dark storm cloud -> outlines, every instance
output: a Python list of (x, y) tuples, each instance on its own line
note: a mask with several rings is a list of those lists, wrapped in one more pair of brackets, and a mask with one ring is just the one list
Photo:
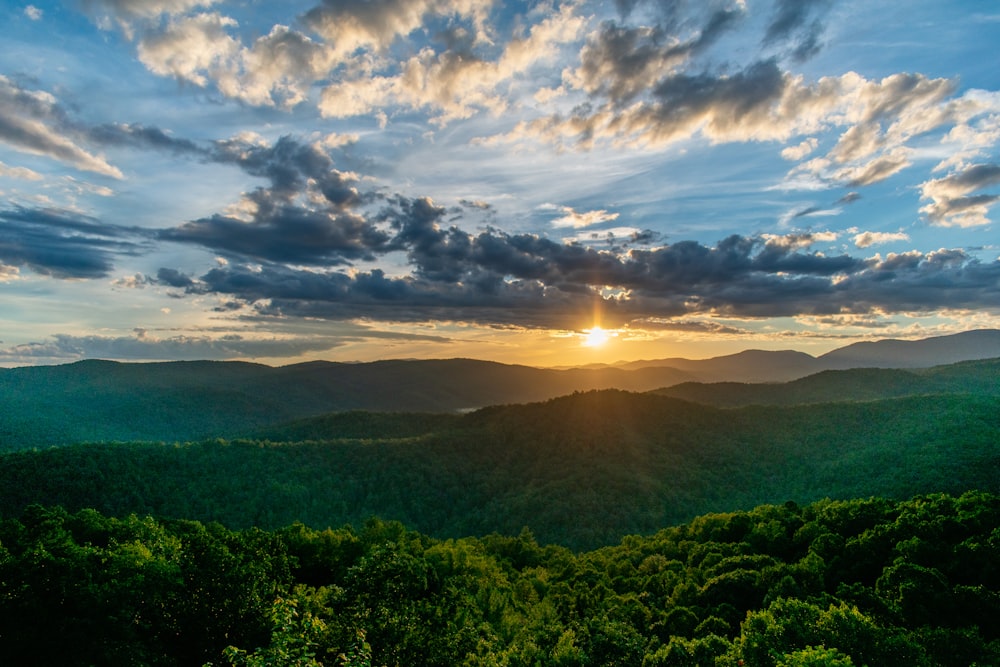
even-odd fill
[(92, 218), (63, 210), (14, 207), (0, 212), (0, 261), (9, 265), (28, 268), (37, 273), (58, 278), (72, 279), (105, 277), (112, 271), (115, 256), (139, 254), (144, 249), (141, 231), (102, 223)]
[(161, 231), (160, 238), (169, 241), (200, 245), (223, 254), (263, 261), (330, 265), (375, 258), (376, 254), (387, 250), (391, 236), (358, 208), (381, 199), (382, 195), (376, 192), (362, 193), (355, 186), (355, 177), (335, 169), (332, 159), (317, 146), (303, 143), (291, 137), (283, 137), (272, 145), (233, 140), (217, 142), (212, 150), (211, 161), (236, 165), (248, 174), (266, 179), (270, 183), (243, 195), (243, 216), (217, 214)]
[(192, 278), (174, 269), (166, 268), (160, 268), (157, 274), (157, 281), (168, 286), (178, 288), (187, 288), (192, 287), (195, 283)]
[(939, 308), (995, 308), (1000, 301), (1000, 261), (984, 262), (969, 256), (964, 251), (952, 249), (937, 251), (925, 254), (911, 253), (889, 256), (884, 260), (872, 264), (868, 271), (849, 277), (835, 287), (839, 300), (852, 302), (854, 312), (864, 312), (888, 306), (894, 312), (923, 311)]
[(172, 229), (162, 231), (159, 236), (163, 240), (202, 245), (217, 252), (259, 260), (311, 264), (340, 264), (359, 259), (374, 259), (373, 249), (384, 248), (389, 236), (376, 229), (363, 217), (346, 213), (334, 215), (325, 211), (316, 211), (298, 206), (272, 202), (264, 199), (250, 221), (219, 215), (193, 221)]
[[(424, 200), (399, 203), (397, 247), (406, 249), (413, 265), (411, 275), (390, 276), (378, 269), (350, 273), (309, 271), (278, 264), (255, 266), (229, 265), (216, 268), (196, 280), (161, 271), (160, 281), (197, 293), (218, 293), (255, 305), (262, 313), (340, 319), (364, 318), (394, 321), (446, 320), (533, 327), (573, 327), (599, 302), (608, 323), (688, 314), (709, 313), (756, 317), (835, 314), (982, 306), (1000, 302), (1000, 262), (983, 263), (958, 250), (894, 255), (875, 260), (804, 252), (794, 246), (756, 237), (731, 236), (710, 247), (690, 240), (621, 255), (580, 245), (564, 244), (528, 234), (510, 235), (495, 230), (471, 236), (455, 228), (441, 229), (432, 224), (442, 213)], [(605, 286), (621, 292), (615, 298), (601, 299), (597, 290)]]

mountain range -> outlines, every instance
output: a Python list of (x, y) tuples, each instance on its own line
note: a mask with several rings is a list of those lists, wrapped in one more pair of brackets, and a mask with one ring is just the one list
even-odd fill
[[(883, 341), (853, 344), (817, 357), (799, 352), (753, 350), (705, 360), (665, 359), (603, 367), (548, 369), (466, 359), (424, 360), (390, 360), (367, 363), (311, 362), (278, 367), (242, 362), (187, 362), (127, 363), (87, 360), (65, 365), (0, 369), (0, 451), (91, 441), (182, 441), (251, 433), (292, 421), (334, 412), (353, 411), (456, 413), (494, 405), (535, 402), (582, 391), (616, 389), (637, 392), (661, 390), (673, 396), (724, 406), (764, 402), (782, 403), (872, 398), (952, 391), (954, 382), (972, 382), (965, 371), (961, 380), (950, 381), (948, 372), (909, 371), (969, 360), (1000, 357), (1000, 330), (981, 330), (916, 341)], [(996, 386), (996, 368), (976, 367), (978, 385)], [(876, 373), (843, 370), (864, 367), (894, 370)], [(778, 383), (799, 380), (799, 385), (746, 385), (741, 383)]]

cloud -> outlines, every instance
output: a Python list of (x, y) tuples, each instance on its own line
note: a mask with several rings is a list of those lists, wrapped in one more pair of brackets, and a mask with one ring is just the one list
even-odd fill
[(237, 139), (217, 142), (211, 152), (211, 161), (236, 165), (249, 174), (267, 179), (269, 185), (244, 194), (238, 205), (230, 208), (230, 214), (217, 214), (159, 232), (160, 240), (200, 245), (222, 254), (264, 261), (322, 265), (341, 264), (360, 259), (372, 259), (376, 253), (388, 251), (391, 233), (380, 227), (377, 217), (362, 215), (362, 206), (381, 200), (379, 193), (363, 193), (356, 187), (358, 176), (337, 170), (321, 144), (306, 144), (290, 137), (283, 137), (272, 145)]
[(292, 338), (271, 338), (247, 337), (237, 334), (220, 336), (176, 335), (156, 338), (143, 329), (137, 329), (134, 336), (113, 336), (56, 334), (50, 341), (21, 344), (0, 350), (0, 359), (7, 363), (55, 363), (78, 359), (111, 359), (143, 361), (268, 358), (296, 357), (311, 352), (323, 352), (344, 343), (332, 337), (319, 337), (299, 336)]
[(857, 234), (852, 239), (857, 248), (866, 248), (875, 245), (910, 240), (909, 235), (903, 232), (885, 233), (887, 232), (862, 232)]
[(651, 318), (633, 319), (629, 324), (630, 329), (651, 331), (669, 331), (681, 333), (686, 333), (720, 335), (736, 335), (743, 336), (753, 333), (748, 329), (740, 328), (708, 320), (676, 319)]
[(190, 140), (175, 138), (160, 128), (144, 126), (136, 123), (118, 123), (95, 126), (87, 129), (86, 134), (87, 139), (96, 144), (109, 147), (126, 147), (161, 150), (182, 155), (209, 156), (209, 151)]
[(795, 40), (790, 54), (793, 59), (801, 62), (816, 54), (821, 49), (820, 40), (824, 27), (820, 19), (821, 15), (826, 12), (831, 4), (831, 0), (778, 0), (775, 4), (775, 10), (762, 41), (766, 45), (789, 40)]
[(20, 279), (20, 272), (18, 267), (5, 264), (0, 264), (0, 283), (8, 283)]
[(794, 161), (798, 161), (811, 153), (818, 147), (818, 140), (813, 137), (804, 140), (797, 145), (784, 148), (781, 152), (781, 157), (787, 160)]
[[(600, 300), (610, 322), (702, 314), (754, 317), (898, 311), (903, 303), (915, 311), (959, 303), (973, 307), (994, 302), (1000, 263), (982, 263), (958, 250), (858, 258), (810, 251), (812, 245), (837, 241), (836, 231), (800, 232), (783, 235), (731, 236), (710, 247), (690, 240), (656, 246), (657, 237), (635, 238), (643, 247), (614, 244), (603, 247), (555, 241), (533, 234), (511, 234), (492, 228), (473, 234), (445, 222), (462, 209), (451, 211), (426, 198), (359, 191), (357, 182), (338, 172), (319, 144), (304, 144), (287, 137), (272, 146), (263, 143), (219, 142), (213, 160), (234, 162), (249, 173), (269, 178), (269, 185), (245, 196), (255, 207), (247, 220), (214, 216), (165, 231), (162, 238), (200, 245), (233, 258), (197, 278), (164, 268), (158, 281), (192, 294), (220, 294), (253, 306), (262, 314), (339, 319), (365, 318), (388, 321), (467, 321), (495, 325), (570, 328)], [(408, 263), (393, 275), (375, 268), (344, 270), (345, 263), (376, 260), (390, 253), (402, 253)], [(571, 208), (548, 205), (576, 227), (615, 219), (605, 211), (577, 212)], [(858, 232), (853, 240), (859, 248), (908, 238), (903, 233)], [(990, 180), (992, 175), (974, 172), (965, 177), (963, 188)], [(806, 209), (802, 215), (826, 212)], [(488, 205), (468, 202), (465, 208)]]
[(200, 7), (208, 7), (219, 0), (80, 0), (84, 11), (90, 15), (102, 30), (111, 30), (116, 24), (129, 39), (134, 39), (136, 27), (152, 24), (162, 17), (173, 17)]
[[(761, 236), (767, 245), (773, 248), (781, 248), (785, 250), (797, 250), (807, 248), (816, 243), (831, 243), (837, 240), (839, 236), (836, 232), (825, 231), (827, 232), (799, 232), (782, 235), (777, 235), (765, 234)], [(796, 216), (809, 215), (809, 209)]]
[(919, 209), (934, 225), (944, 226), (972, 227), (989, 224), (988, 214), (990, 207), (1000, 199), (1000, 195), (986, 194), (972, 195), (974, 191), (1000, 184), (1000, 165), (993, 163), (970, 165), (962, 170), (945, 177), (928, 181), (921, 184), (922, 199), (931, 199), (931, 203)]
[(247, 258), (283, 262), (317, 264), (341, 264), (353, 259), (372, 258), (371, 248), (385, 246), (388, 236), (376, 229), (363, 217), (346, 213), (335, 215), (322, 211), (314, 211), (297, 206), (268, 202), (259, 207), (250, 222), (221, 215), (196, 220), (162, 232), (159, 238), (169, 241), (200, 244), (216, 252), (240, 255)]
[(508, 104), (497, 92), (498, 87), (551, 59), (557, 46), (575, 39), (583, 28), (584, 19), (574, 14), (574, 5), (566, 3), (559, 11), (531, 26), (524, 37), (515, 37), (508, 41), (498, 55), (492, 56), (476, 49), (477, 43), (464, 29), (453, 30), (445, 49), (438, 51), (430, 47), (422, 48), (419, 53), (398, 64), (398, 71), (393, 73), (364, 73), (359, 77), (339, 80), (323, 89), (319, 108), (323, 116), (342, 118), (369, 113), (377, 109), (397, 105), (414, 109), (428, 109), (437, 114), (432, 122), (442, 125), (454, 120), (467, 118), (483, 108), (499, 114)]
[[(812, 245), (837, 241), (835, 231), (796, 232), (783, 235), (729, 236), (711, 247), (691, 240), (659, 245), (658, 236), (636, 232), (635, 237), (598, 245), (552, 240), (535, 234), (509, 233), (492, 227), (472, 234), (451, 223), (464, 211), (440, 206), (428, 197), (410, 197), (363, 189), (357, 176), (338, 170), (321, 143), (304, 143), (289, 136), (269, 144), (249, 136), (218, 142), (208, 150), (212, 161), (234, 165), (268, 183), (243, 196), (237, 215), (217, 214), (159, 232), (160, 239), (204, 247), (229, 259), (199, 277), (163, 267), (156, 282), (193, 294), (218, 294), (254, 307), (262, 314), (347, 320), (357, 318), (388, 321), (467, 321), (493, 325), (571, 328), (600, 301), (610, 321), (703, 314), (754, 317), (897, 311), (896, 291), (903, 291), (912, 309), (995, 303), (1000, 263), (985, 264), (956, 250), (859, 258), (811, 251)], [(582, 227), (616, 219), (605, 210), (583, 212), (550, 204), (567, 224)], [(992, 182), (993, 172), (985, 168), (936, 186), (939, 192), (954, 192)], [(906, 239), (903, 233), (858, 232), (853, 241), (859, 247)], [(392, 255), (406, 259), (391, 276), (381, 269), (354, 266)], [(490, 210), (486, 202), (464, 202), (464, 209)], [(830, 213), (814, 208), (798, 212), (801, 216)]]
[(0, 261), (13, 267), (26, 267), (39, 274), (64, 279), (99, 278), (107, 276), (113, 268), (113, 259), (119, 255), (134, 255), (143, 251), (144, 243), (138, 231), (102, 223), (94, 219), (58, 209), (34, 209), (14, 207), (0, 212)]
[(164, 14), (169, 15), (180, 14), (194, 8), (212, 5), (218, 0), (83, 0), (83, 6), (86, 11), (98, 13), (102, 12), (127, 20), (154, 18)]
[(297, 358), (310, 353), (320, 353), (352, 343), (380, 341), (387, 342), (421, 342), (450, 343), (447, 337), (415, 333), (374, 330), (362, 324), (344, 323), (323, 323), (322, 332), (292, 327), (287, 333), (280, 332), (268, 336), (250, 334), (244, 331), (216, 331), (179, 334), (169, 331), (161, 332), (138, 327), (129, 336), (79, 335), (59, 333), (46, 340), (0, 348), (0, 362), (8, 364), (64, 363), (71, 360), (97, 358), (136, 361), (159, 361), (221, 359), (268, 359)]
[(43, 10), (42, 10), (35, 6), (29, 4), (24, 8), (23, 12), (26, 17), (33, 21), (38, 21), (42, 19), (44, 14)]
[[(724, 32), (734, 27), (743, 10), (737, 5), (716, 10), (707, 2), (701, 16), (681, 17), (671, 12), (669, 18), (653, 26), (629, 26), (610, 21), (604, 23), (590, 37), (580, 53), (581, 64), (568, 78), (568, 83), (593, 95), (607, 97), (616, 107), (627, 103), (654, 85), (667, 74), (676, 73), (689, 59), (703, 51), (719, 39)], [(675, 33), (680, 30), (679, 24), (698, 23), (690, 36), (682, 38)]]
[(477, 27), (478, 39), (487, 39), (485, 21), (492, 2), (475, 0), (375, 0), (371, 1), (355, 0), (321, 0), (320, 4), (306, 12), (302, 18), (303, 22), (313, 30), (323, 36), (342, 57), (360, 50), (384, 51), (398, 38), (405, 37), (423, 26), (425, 19), (430, 16), (445, 17), (451, 16), (471, 19)]
[(42, 180), (43, 176), (37, 172), (28, 168), (22, 167), (11, 167), (0, 161), (0, 177), (21, 179), (35, 181)]
[[(107, 11), (135, 44), (138, 57), (150, 71), (205, 87), (214, 86), (222, 95), (254, 105), (291, 107), (308, 100), (313, 85), (324, 85), (318, 107), (324, 116), (338, 118), (378, 112), (394, 106), (434, 111), (438, 124), (468, 117), (485, 108), (497, 113), (507, 106), (497, 87), (552, 59), (557, 46), (577, 38), (587, 20), (575, 14), (575, 3), (566, 3), (551, 12), (533, 12), (525, 16), (526, 30), (516, 32), (498, 49), (488, 21), (492, 3), (479, 0), (387, 0), (338, 2), (324, 1), (302, 14), (298, 23), (319, 39), (285, 25), (274, 24), (269, 32), (246, 44), (239, 38), (239, 22), (219, 12), (192, 10), (215, 3), (180, 0), (170, 3), (152, 3), (148, 9), (135, 2), (92, 3)], [(389, 49), (397, 41), (427, 27), (427, 22), (444, 19), (449, 25), (442, 33), (429, 32), (432, 42), (400, 60)]]
[(173, 19), (163, 27), (147, 30), (138, 38), (137, 51), (140, 59), (152, 73), (191, 82), (204, 88), (213, 83), (222, 95), (255, 105), (291, 107), (305, 100), (313, 83), (326, 75), (334, 64), (332, 54), (328, 49), (301, 33), (282, 25), (274, 25), (269, 33), (258, 38), (247, 48), (229, 32), (239, 26), (235, 20), (218, 13), (202, 13)]
[(120, 170), (107, 162), (103, 157), (90, 152), (80, 145), (80, 133), (52, 94), (42, 91), (25, 89), (6, 76), (0, 75), (0, 140), (18, 150), (26, 153), (45, 156), (68, 164), (76, 168), (115, 178), (123, 178)]
[(582, 212), (575, 211), (573, 208), (567, 206), (557, 207), (562, 214), (562, 216), (552, 220), (551, 224), (555, 227), (560, 228), (566, 227), (577, 228), (583, 228), (606, 222), (617, 220), (620, 214), (616, 213), (612, 213), (602, 209)]
[(137, 46), (139, 60), (153, 73), (189, 81), (203, 87), (207, 85), (210, 77), (225, 80), (220, 82), (220, 88), (232, 87), (232, 62), (240, 52), (240, 44), (227, 33), (227, 29), (238, 25), (235, 20), (217, 13), (203, 13), (197, 15), (173, 19), (161, 30), (143, 35)]

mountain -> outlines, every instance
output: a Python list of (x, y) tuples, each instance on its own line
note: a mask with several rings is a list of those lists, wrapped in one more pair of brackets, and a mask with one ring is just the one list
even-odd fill
[[(546, 369), (466, 359), (424, 360), (388, 360), (369, 363), (312, 362), (279, 367), (240, 362), (210, 362), (122, 363), (92, 360), (57, 366), (0, 369), (0, 451), (86, 441), (143, 440), (175, 442), (214, 437), (227, 437), (314, 416), (350, 410), (455, 413), (492, 405), (540, 401), (576, 392), (610, 388), (641, 392), (693, 382), (784, 382), (850, 364), (913, 368), (935, 365), (938, 361), (1000, 355), (1000, 331), (979, 331), (923, 341), (887, 341), (849, 346), (817, 359), (801, 352), (752, 350), (705, 360), (665, 359), (617, 367)], [(850, 395), (834, 385), (845, 380), (828, 375), (791, 388), (810, 400), (833, 400)], [(884, 387), (858, 380), (851, 396), (865, 399), (927, 392), (923, 390)], [(689, 385), (687, 398), (722, 405), (746, 404), (746, 399), (714, 400), (698, 396), (698, 391), (735, 396), (746, 390), (731, 385), (705, 390)], [(785, 390), (757, 387), (757, 401)], [(909, 385), (920, 382), (901, 376), (896, 381)]]
[(819, 370), (816, 358), (806, 353), (789, 350), (777, 351), (747, 350), (739, 353), (700, 360), (692, 360), (680, 358), (671, 358), (652, 361), (639, 361), (622, 364), (618, 367), (628, 370), (639, 370), (653, 368), (671, 367), (689, 373), (703, 382), (728, 381), (739, 382), (781, 382), (801, 377)]
[[(606, 390), (576, 394), (538, 403), (492, 407), (464, 415), (383, 415), (348, 413), (301, 422), (285, 434), (272, 430), (267, 440), (205, 441), (181, 445), (142, 443), (80, 445), (0, 454), (0, 514), (14, 516), (31, 503), (58, 504), (73, 510), (89, 507), (115, 516), (136, 514), (220, 522), (232, 528), (285, 526), (297, 520), (317, 527), (362, 523), (372, 515), (403, 522), (436, 537), (517, 533), (526, 525), (542, 540), (583, 549), (619, 541), (624, 534), (645, 533), (709, 512), (749, 509), (762, 503), (809, 502), (826, 497), (844, 499), (877, 495), (898, 498), (929, 492), (999, 491), (1000, 397), (963, 395), (918, 396), (867, 402), (720, 409), (658, 395)], [(286, 436), (310, 441), (276, 441)]]
[(440, 360), (392, 360), (369, 363), (310, 362), (277, 368), (240, 362), (206, 362), (126, 363), (92, 360), (58, 366), (0, 369), (0, 451), (85, 441), (144, 440), (172, 442), (233, 435), (310, 416), (349, 410), (432, 412), (459, 412), (497, 404), (543, 400), (578, 391), (608, 388), (643, 391), (688, 380), (696, 376), (671, 368), (568, 370), (542, 369), (466, 359)]
[(855, 343), (829, 352), (818, 357), (790, 350), (777, 351), (749, 350), (735, 354), (700, 360), (670, 358), (619, 363), (615, 367), (630, 370), (655, 367), (672, 367), (697, 376), (695, 382), (781, 382), (795, 379), (826, 370), (843, 370), (857, 368), (922, 368), (968, 361), (1000, 357), (1000, 330), (971, 330), (956, 334), (910, 341), (893, 339)]
[(927, 369), (858, 368), (847, 370), (828, 370), (785, 383), (749, 383), (727, 382), (710, 383), (688, 382), (657, 390), (658, 394), (718, 407), (735, 407), (751, 405), (786, 405), (846, 401), (867, 401), (896, 397), (939, 394), (971, 394), (1000, 396), (1000, 358), (978, 361), (970, 361)]
[(918, 340), (886, 340), (855, 343), (821, 355), (818, 360), (825, 369), (841, 369), (865, 367), (892, 368), (916, 368), (947, 364), (970, 360), (1000, 357), (1000, 330), (975, 330), (952, 335)]

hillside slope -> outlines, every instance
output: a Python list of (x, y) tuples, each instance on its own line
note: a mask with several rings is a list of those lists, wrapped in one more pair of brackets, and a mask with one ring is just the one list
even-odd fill
[[(438, 538), (516, 532), (527, 525), (543, 540), (583, 548), (617, 541), (624, 534), (646, 532), (709, 512), (748, 508), (764, 503), (880, 495), (899, 498), (927, 492), (1000, 491), (1000, 397), (923, 396), (864, 403), (843, 403), (787, 407), (763, 406), (724, 410), (655, 395), (601, 390), (534, 404), (497, 407), (423, 424), (395, 416), (389, 426), (367, 425), (370, 433), (397, 433), (400, 437), (344, 438), (348, 422), (333, 420), (325, 439), (295, 443), (210, 441), (180, 446), (154, 444), (94, 445), (10, 453), (0, 457), (0, 513), (9, 515), (34, 502), (93, 508), (114, 515), (135, 513), (219, 521), (231, 527), (275, 527), (299, 520), (320, 527), (362, 522), (372, 515), (400, 520)], [(321, 421), (311, 435), (323, 437)]]
[[(171, 442), (216, 437), (228, 437), (328, 413), (357, 410), (404, 412), (461, 412), (492, 405), (541, 401), (575, 392), (610, 388), (640, 392), (696, 381), (785, 381), (808, 375), (847, 358), (827, 355), (820, 360), (799, 352), (750, 350), (738, 354), (704, 360), (675, 359), (637, 363), (625, 368), (544, 369), (465, 359), (427, 360), (390, 360), (368, 363), (311, 362), (277, 368), (241, 362), (120, 363), (92, 360), (59, 366), (0, 369), (0, 451), (92, 441), (150, 440)], [(785, 390), (763, 387), (746, 390), (731, 385), (703, 389), (688, 387), (674, 395), (720, 405), (742, 405), (749, 401), (738, 397), (749, 390), (757, 396), (755, 402), (779, 403), (877, 398), (953, 390), (942, 381), (927, 389), (911, 376), (859, 373), (855, 382), (833, 374), (808, 379)], [(899, 345), (897, 340), (844, 348), (860, 363), (870, 359), (857, 350), (884, 350), (885, 365), (930, 366), (933, 359), (983, 356), (995, 348), (1000, 357), (1000, 332), (981, 331)]]
[(751, 405), (793, 405), (845, 401), (867, 401), (908, 396), (939, 394), (968, 394), (1000, 396), (1000, 358), (978, 361), (971, 361), (924, 369), (911, 370), (868, 368), (824, 371), (786, 383), (741, 383), (731, 382), (709, 383), (687, 382), (656, 390), (655, 393), (718, 407), (735, 407)]
[(94, 360), (59, 366), (0, 369), (0, 451), (83, 442), (141, 440), (174, 442), (216, 437), (228, 437), (306, 417), (341, 411), (457, 412), (498, 404), (544, 400), (576, 391), (609, 388), (643, 391), (691, 379), (691, 375), (669, 368), (580, 370), (551, 370), (464, 359), (441, 360), (399, 360), (357, 364), (314, 362), (276, 368), (239, 362), (180, 362), (129, 364)]

